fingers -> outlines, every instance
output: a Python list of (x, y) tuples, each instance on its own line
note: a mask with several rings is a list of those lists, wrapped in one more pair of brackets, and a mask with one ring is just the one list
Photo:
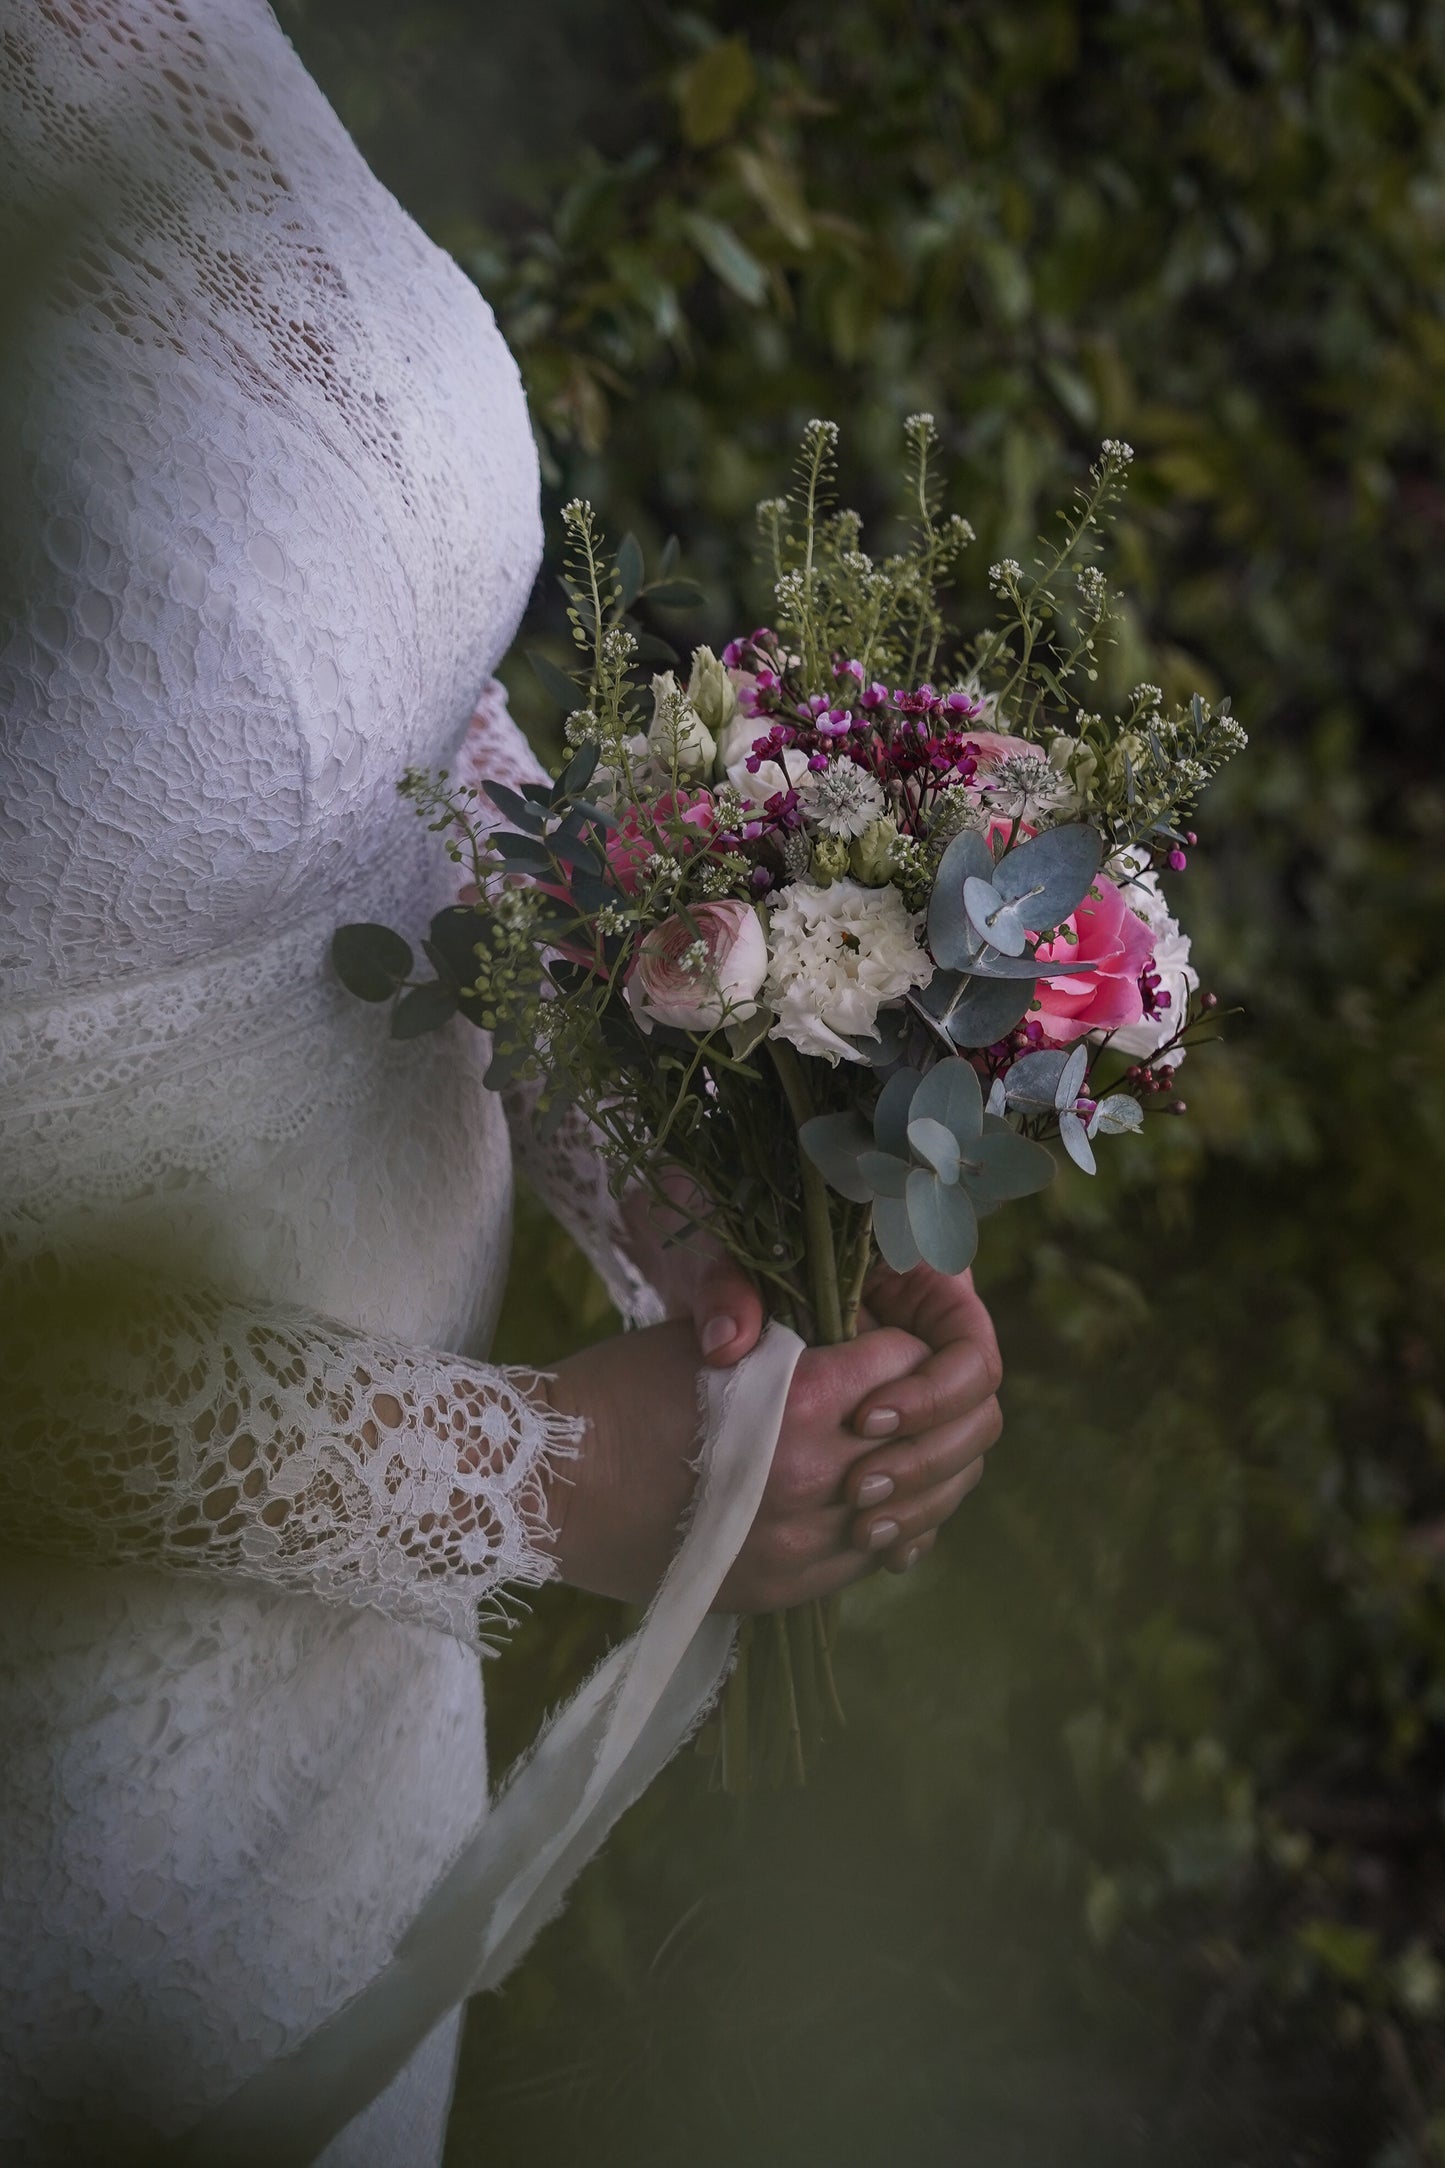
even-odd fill
[(888, 1513), (899, 1499), (929, 1490), (957, 1475), (989, 1451), (1002, 1434), (1003, 1420), (996, 1398), (991, 1397), (964, 1418), (909, 1441), (864, 1455), (850, 1467), (844, 1482), (844, 1496), (856, 1510)]
[(909, 1332), (883, 1327), (838, 1346), (806, 1350), (799, 1360), (789, 1397), (788, 1419), (817, 1432), (834, 1432), (854, 1417), (861, 1403), (894, 1398), (892, 1388), (929, 1357), (929, 1346)]
[(691, 1308), (695, 1332), (704, 1363), (712, 1367), (730, 1367), (756, 1346), (764, 1325), (763, 1304), (756, 1288), (737, 1267), (724, 1259), (709, 1263), (700, 1273), (692, 1295)]
[(987, 1335), (953, 1338), (919, 1363), (912, 1375), (903, 1380), (889, 1379), (886, 1384), (868, 1393), (853, 1415), (853, 1428), (866, 1439), (915, 1436), (964, 1417), (993, 1397), (1001, 1382), (1001, 1367), (991, 1327)]
[(899, 1571), (909, 1548), (920, 1539), (933, 1534), (951, 1516), (982, 1479), (985, 1462), (981, 1456), (958, 1474), (923, 1492), (890, 1503), (888, 1508), (855, 1521), (853, 1535), (854, 1547)]

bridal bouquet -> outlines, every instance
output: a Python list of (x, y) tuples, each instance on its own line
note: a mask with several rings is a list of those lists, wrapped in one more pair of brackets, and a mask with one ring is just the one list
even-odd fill
[[(792, 491), (758, 510), (775, 595), (772, 624), (642, 683), (633, 610), (645, 573), (633, 538), (609, 560), (587, 503), (566, 507), (568, 613), (586, 678), (547, 674), (568, 707), (569, 759), (554, 783), (472, 790), (414, 771), (401, 784), (469, 877), (469, 897), (434, 918), (424, 949), (435, 976), (415, 981), (410, 946), (381, 926), (342, 927), (333, 948), (341, 978), (362, 997), (395, 1000), (392, 1031), (405, 1037), (460, 1016), (492, 1034), (489, 1085), (533, 1081), (547, 1125), (577, 1106), (600, 1135), (618, 1192), (638, 1186), (672, 1209), (683, 1170), (698, 1219), (757, 1280), (773, 1312), (815, 1344), (852, 1335), (874, 1263), (958, 1273), (974, 1259), (981, 1217), (1051, 1180), (1057, 1146), (1088, 1174), (1100, 1139), (1127, 1138), (1173, 1096), (1177, 1068), (1209, 1008), (1160, 885), (1161, 869), (1182, 871), (1196, 839), (1185, 823), (1202, 786), (1246, 739), (1224, 703), (1166, 708), (1160, 689), (1144, 684), (1112, 715), (1088, 709), (1118, 598), (1095, 558), (1133, 453), (1109, 441), (1030, 572), (1008, 559), (989, 568), (996, 622), (963, 650), (950, 646), (939, 595), (973, 530), (939, 511), (931, 417), (907, 423), (910, 541), (881, 561), (863, 551), (859, 517), (830, 502), (836, 427), (817, 421), (806, 431)], [(835, 1704), (830, 1607), (814, 1606), (748, 1628), (720, 1718), (725, 1782), (739, 1784), (750, 1758), (801, 1769), (803, 1739)]]

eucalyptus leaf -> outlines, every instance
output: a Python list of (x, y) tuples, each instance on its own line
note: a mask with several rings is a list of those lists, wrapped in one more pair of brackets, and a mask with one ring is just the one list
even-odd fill
[(1054, 1157), (1044, 1146), (1019, 1134), (1005, 1120), (986, 1114), (982, 1138), (966, 1155), (960, 1177), (980, 1213), (1045, 1188), (1056, 1173)]
[(384, 925), (370, 922), (355, 922), (339, 926), (331, 940), (332, 965), (345, 988), (360, 999), (376, 1002), (389, 1000), (409, 975), (414, 961), (413, 951), (403, 937)]
[(868, 1149), (859, 1154), (859, 1172), (868, 1185), (868, 1194), (876, 1198), (901, 1198), (905, 1193), (910, 1171), (908, 1160), (883, 1151)]
[(880, 1093), (874, 1110), (873, 1123), (874, 1135), (880, 1149), (906, 1161), (908, 1155), (907, 1127), (913, 1096), (922, 1081), (921, 1073), (915, 1068), (907, 1067), (897, 1071), (887, 1082)]
[(958, 1181), (960, 1174), (960, 1148), (951, 1131), (935, 1119), (926, 1116), (908, 1123), (908, 1142), (914, 1154), (926, 1163), (941, 1182), (949, 1186)]
[(1071, 1110), (1061, 1114), (1059, 1124), (1061, 1140), (1070, 1157), (1086, 1174), (1093, 1175), (1096, 1171), (1096, 1161), (1083, 1120)]
[(979, 941), (990, 944), (1007, 957), (1021, 956), (1025, 946), (1024, 923), (1018, 912), (1004, 897), (991, 881), (971, 878), (964, 883), (963, 902), (970, 926)]
[(1143, 1111), (1138, 1101), (1126, 1094), (1114, 1094), (1099, 1103), (1087, 1126), (1087, 1133), (1091, 1138), (1098, 1133), (1109, 1135), (1137, 1132), (1143, 1128)]
[(937, 962), (949, 969), (967, 969), (982, 945), (969, 920), (964, 901), (965, 884), (972, 879), (989, 881), (992, 871), (992, 859), (986, 839), (978, 830), (964, 830), (948, 844), (938, 867), (928, 905), (927, 932), (929, 947)]
[(848, 1112), (811, 1117), (800, 1126), (798, 1134), (803, 1150), (833, 1190), (857, 1203), (867, 1203), (872, 1192), (859, 1167), (860, 1154), (869, 1152), (872, 1142), (867, 1126), (857, 1113)]
[(1072, 1108), (1082, 1089), (1087, 1075), (1088, 1056), (1085, 1044), (1079, 1043), (1068, 1057), (1056, 1087), (1055, 1105), (1060, 1111)]
[[(1103, 844), (1098, 831), (1085, 824), (1072, 823), (1046, 830), (1009, 851), (994, 868), (993, 883), (1001, 896), (1015, 903), (1017, 916), (1024, 927), (1034, 932), (1057, 927), (1086, 897), (1102, 862)], [(995, 944), (1003, 946), (994, 933)]]
[(1043, 967), (1032, 952), (1008, 957), (990, 946), (979, 951), (966, 968), (973, 976), (994, 979), (1036, 979), (1043, 975), (1052, 978), (1070, 975), (1093, 967), (1085, 962), (1056, 963), (1051, 960)]
[(927, 1072), (913, 1096), (910, 1112), (911, 1122), (927, 1116), (942, 1123), (960, 1144), (966, 1146), (981, 1133), (983, 1111), (981, 1090), (977, 1074), (970, 1063), (961, 1057), (950, 1057), (939, 1062)]
[(1029, 1112), (1050, 1112), (1054, 1110), (1059, 1081), (1070, 1057), (1063, 1051), (1050, 1049), (1024, 1055), (1009, 1068), (1003, 1081), (1009, 1106)]
[(459, 1011), (457, 996), (453, 987), (434, 981), (408, 989), (400, 998), (391, 1016), (390, 1035), (395, 1040), (408, 1040), (437, 1030)]
[(985, 1128), (989, 1118), (1002, 1118), (1005, 1112), (1007, 1100), (1003, 1079), (996, 1076), (992, 1082), (985, 1109)]
[(968, 1193), (960, 1186), (946, 1186), (929, 1173), (917, 1168), (909, 1177), (907, 1189), (908, 1226), (922, 1258), (937, 1271), (950, 1275), (962, 1272), (972, 1263), (978, 1244), (978, 1217)]
[(945, 1020), (945, 1027), (955, 1044), (965, 1047), (985, 1047), (1003, 1039), (1025, 1015), (1034, 996), (1036, 981), (1010, 977), (1006, 979), (972, 979)]
[(913, 1269), (921, 1260), (921, 1254), (911, 1230), (906, 1199), (902, 1196), (876, 1198), (873, 1209), (873, 1227), (879, 1250), (886, 1263), (896, 1272), (903, 1273)]

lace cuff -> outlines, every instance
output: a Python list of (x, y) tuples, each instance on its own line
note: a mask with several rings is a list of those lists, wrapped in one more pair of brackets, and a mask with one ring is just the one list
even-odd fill
[(0, 1485), (4, 1525), (31, 1548), (107, 1562), (236, 1575), (431, 1626), (479, 1648), (508, 1619), (505, 1584), (541, 1584), (556, 1572), (547, 1548), (546, 1475), (574, 1452), (584, 1426), (550, 1408), (537, 1373), (482, 1364), (374, 1338), (296, 1309), (237, 1305), (214, 1293), (151, 1283), (140, 1294), (87, 1284), (22, 1302)]

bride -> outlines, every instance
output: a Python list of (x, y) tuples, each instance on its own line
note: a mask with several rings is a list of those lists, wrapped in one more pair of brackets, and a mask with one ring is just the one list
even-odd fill
[[(141, 2158), (224, 2123), (232, 2097), (290, 2059), (378, 1980), (488, 1811), (480, 1651), (505, 1619), (505, 1589), (552, 1577), (644, 1602), (667, 1573), (694, 1486), (697, 1367), (744, 1376), (764, 1323), (749, 1285), (613, 1202), (585, 1133), (537, 1144), (525, 1108), (482, 1091), (480, 1037), (462, 1028), (395, 1045), (328, 974), (329, 933), (347, 918), (419, 925), (442, 898), (434, 843), (394, 790), (408, 764), (534, 775), (491, 671), (514, 633), (540, 559), (536, 463), (517, 372), (477, 292), (373, 178), (261, 0), (0, 0), (0, 170), (12, 262), (66, 203), (81, 206), (7, 369), (0, 825), (0, 1159), (11, 1322), (0, 1473), (0, 2154), (10, 2164)], [(716, 1614), (791, 1604), (923, 1556), (998, 1435), (996, 1350), (972, 1287), (923, 1273), (874, 1282), (865, 1337), (797, 1360), (758, 1509), (702, 1590)], [(521, 1165), (591, 1255), (637, 1333), (590, 1348), (549, 1378), (485, 1362), (505, 1264), (513, 1164)], [(439, 2161), (460, 2015), (442, 2006), (409, 2056), (351, 2057), (352, 2114), (309, 2150), (333, 2166)], [(718, 1663), (669, 1716), (663, 1758), (715, 1686)]]

